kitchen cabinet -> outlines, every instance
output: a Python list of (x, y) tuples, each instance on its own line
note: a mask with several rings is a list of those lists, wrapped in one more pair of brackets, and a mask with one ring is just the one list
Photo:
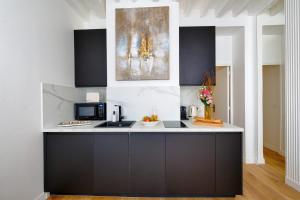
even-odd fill
[(95, 170), (94, 174), (95, 182), (94, 190), (96, 195), (115, 195), (128, 194), (129, 190), (129, 145), (129, 135), (125, 133), (107, 133), (105, 134), (99, 134), (95, 135), (95, 143), (94, 147), (95, 151)]
[(60, 133), (44, 133), (44, 186), (45, 191), (53, 194), (72, 195), (97, 195), (138, 196), (175, 196), (179, 197), (190, 196), (233, 196), (242, 194), (242, 132), (226, 132), (222, 133), (206, 132), (115, 132), (71, 133), (62, 132)]
[(46, 191), (55, 194), (82, 194), (91, 194), (93, 191), (93, 183), (94, 179), (93, 172), (94, 168), (93, 167), (93, 135), (86, 135), (67, 133), (46, 133), (44, 138), (45, 158), (45, 170), (44, 168), (45, 176), (45, 182), (44, 186)]
[(242, 179), (242, 134), (238, 133), (220, 133), (216, 135), (216, 195), (234, 195), (238, 194), (242, 195), (242, 184), (243, 186)]
[(166, 135), (166, 177), (167, 193), (173, 195), (185, 196), (192, 195), (213, 195), (215, 191), (215, 134), (207, 133), (209, 134), (199, 133), (174, 133)]
[(134, 195), (161, 195), (165, 194), (165, 134), (161, 133), (131, 133), (130, 140), (130, 146), (131, 168), (131, 193)]
[(107, 63), (106, 40), (106, 29), (96, 29), (92, 30), (74, 30), (74, 38), (75, 60), (75, 87), (103, 87), (107, 86)]
[(215, 27), (179, 27), (179, 57), (180, 79), (180, 85), (184, 86), (193, 85), (202, 85), (204, 80), (205, 75), (210, 75), (215, 84), (215, 67), (216, 63), (215, 36)]

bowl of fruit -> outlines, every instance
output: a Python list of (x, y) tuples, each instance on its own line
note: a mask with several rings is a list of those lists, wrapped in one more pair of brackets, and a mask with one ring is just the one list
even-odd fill
[(151, 127), (155, 126), (159, 123), (158, 116), (156, 115), (153, 115), (149, 116), (144, 116), (142, 122), (143, 125), (146, 126)]

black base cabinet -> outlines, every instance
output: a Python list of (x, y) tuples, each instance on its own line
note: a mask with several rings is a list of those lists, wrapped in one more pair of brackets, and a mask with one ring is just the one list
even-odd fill
[(129, 188), (128, 184), (129, 178), (129, 156), (128, 152), (129, 144), (129, 134), (108, 133), (106, 134), (99, 134), (95, 135), (95, 143), (94, 147), (95, 151), (94, 155), (95, 163), (95, 168), (94, 175), (95, 179), (94, 184), (94, 194), (101, 195), (120, 195), (129, 193)]
[(82, 194), (91, 195), (146, 196), (175, 196), (179, 197), (194, 196), (233, 196), (242, 194), (242, 133), (238, 132), (230, 133), (178, 133), (152, 133), (148, 132), (136, 133), (113, 133), (44, 133), (44, 143), (45, 191), (53, 194), (78, 195)]
[(167, 193), (178, 196), (199, 195), (213, 195), (215, 191), (215, 134), (194, 134), (184, 133), (182, 134), (167, 134), (166, 139), (166, 169), (167, 175), (166, 177)]
[(44, 172), (45, 184), (44, 182), (45, 191), (56, 194), (89, 194), (93, 193), (93, 187), (94, 175), (93, 170), (94, 155), (93, 144), (94, 140), (93, 135), (84, 135), (68, 133), (64, 134), (59, 133), (57, 134), (45, 134), (44, 141), (45, 154), (44, 155), (45, 162), (44, 164), (45, 168)]
[(242, 179), (242, 135), (239, 133), (221, 133), (216, 135), (216, 194), (221, 196), (224, 195), (242, 195), (242, 188), (243, 184)]
[(165, 135), (159, 133), (155, 134), (151, 133), (131, 133), (130, 147), (131, 167), (131, 178), (130, 182), (131, 190), (132, 195), (138, 196), (141, 195), (145, 196), (146, 195), (150, 196), (161, 195), (165, 195)]

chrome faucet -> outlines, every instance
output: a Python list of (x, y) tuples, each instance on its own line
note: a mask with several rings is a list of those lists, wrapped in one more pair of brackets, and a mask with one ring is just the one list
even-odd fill
[(122, 109), (121, 105), (114, 105), (115, 107), (115, 111), (114, 112), (116, 113), (117, 121), (121, 122), (123, 118), (122, 113)]

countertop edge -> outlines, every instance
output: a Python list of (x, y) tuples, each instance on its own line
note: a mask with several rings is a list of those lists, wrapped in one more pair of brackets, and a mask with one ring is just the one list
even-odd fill
[(138, 122), (132, 127), (130, 128), (94, 128), (94, 126), (100, 123), (101, 123), (101, 121), (95, 122), (94, 121), (92, 125), (79, 127), (60, 127), (56, 126), (48, 128), (42, 128), (41, 132), (58, 133), (60, 132), (65, 133), (77, 133), (84, 132), (91, 133), (112, 132), (122, 133), (147, 132), (195, 132), (210, 132), (214, 133), (221, 132), (244, 132), (244, 129), (239, 127), (228, 124), (224, 124), (224, 127), (218, 127), (198, 126), (194, 125), (189, 121), (185, 120), (181, 121), (186, 124), (187, 128), (165, 128), (161, 122), (160, 125), (156, 127), (145, 127)]

